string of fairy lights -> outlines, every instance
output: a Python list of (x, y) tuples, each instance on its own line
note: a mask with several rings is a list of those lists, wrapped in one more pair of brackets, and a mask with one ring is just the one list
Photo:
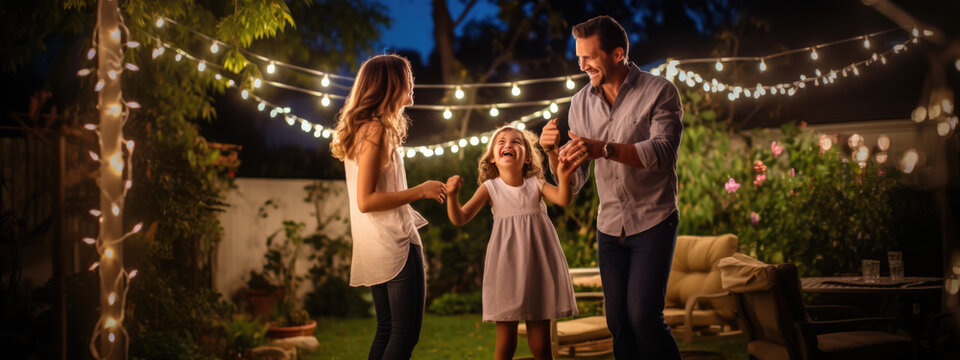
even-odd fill
[(124, 48), (136, 48), (141, 44), (132, 40), (116, 0), (100, 0), (98, 4), (97, 23), (92, 36), (92, 45), (86, 54), (86, 60), (93, 62), (96, 57), (96, 63), (77, 71), (78, 76), (84, 77), (95, 73), (98, 78), (93, 89), (98, 95), (99, 124), (85, 124), (84, 128), (97, 134), (101, 152), (88, 152), (90, 158), (100, 166), (97, 184), (100, 189), (100, 208), (89, 210), (90, 214), (98, 219), (99, 228), (97, 237), (84, 237), (82, 242), (95, 248), (99, 259), (89, 266), (89, 271), (100, 271), (100, 316), (93, 330), (89, 346), (93, 358), (126, 358), (129, 347), (129, 337), (124, 325), (126, 301), (130, 282), (137, 274), (137, 270), (128, 271), (123, 267), (122, 254), (122, 242), (142, 229), (142, 223), (136, 224), (130, 231), (124, 232), (122, 216), (126, 195), (133, 185), (132, 178), (132, 158), (135, 147), (134, 141), (123, 137), (123, 130), (131, 111), (141, 107), (136, 101), (123, 99), (120, 78), (127, 71), (134, 72), (140, 70), (137, 65), (124, 61)]
[[(726, 98), (730, 101), (776, 95), (791, 97), (810, 84), (814, 87), (835, 83), (840, 78), (859, 77), (865, 69), (878, 62), (885, 65), (888, 57), (906, 52), (911, 43), (917, 44), (921, 37), (934, 35), (930, 30), (912, 29), (910, 38), (881, 51), (872, 53), (865, 59), (854, 61), (842, 67), (822, 70), (815, 68), (812, 73), (800, 74), (792, 81), (768, 84), (758, 83), (754, 86), (727, 84), (714, 78), (708, 81), (706, 75), (682, 68), (685, 64), (712, 63), (719, 74), (724, 70), (724, 63), (745, 62), (756, 62), (761, 73), (769, 69), (767, 61), (793, 54), (808, 53), (811, 61), (819, 61), (824, 48), (860, 41), (866, 50), (874, 47), (871, 40), (902, 29), (894, 28), (867, 34), (760, 56), (699, 58), (672, 60), (651, 69), (652, 74), (664, 77), (679, 85), (685, 84), (689, 87), (701, 87), (705, 92), (726, 93)], [(295, 91), (319, 98), (322, 106), (330, 106), (332, 100), (343, 100), (346, 96), (335, 94), (334, 89), (349, 90), (354, 78), (287, 63), (242, 49), (237, 50), (264, 63), (267, 76), (275, 73), (280, 67), (318, 77), (321, 91), (260, 78), (249, 78), (250, 89), (241, 89), (241, 98), (257, 100), (259, 111), (272, 106), (269, 116), (283, 115), (287, 123), (292, 126), (299, 122), (302, 130), (326, 139), (336, 135), (328, 128), (291, 113), (289, 107), (281, 107), (252, 93), (264, 85)], [(571, 96), (537, 101), (507, 101), (485, 104), (415, 104), (409, 108), (436, 111), (445, 119), (451, 119), (457, 110), (487, 110), (490, 117), (497, 118), (502, 108), (543, 106), (539, 109), (507, 124), (524, 128), (549, 119), (560, 111), (559, 104), (569, 103)], [(578, 80), (584, 78), (586, 74), (577, 74), (506, 82), (446, 84), (415, 84), (414, 89), (438, 89), (453, 91), (454, 99), (461, 100), (465, 97), (464, 89), (489, 87), (509, 88), (511, 96), (520, 97), (524, 85), (561, 82), (568, 91), (576, 90)], [(411, 158), (419, 154), (425, 157), (457, 152), (465, 147), (484, 144), (494, 129), (467, 137), (419, 146), (405, 146), (398, 149), (403, 154)], [(156, 36), (152, 36), (158, 45), (154, 52), (154, 58), (162, 55), (164, 48), (175, 49), (177, 62), (184, 58), (197, 62), (199, 71), (208, 66), (213, 66), (222, 71), (222, 67), (175, 47)], [(161, 15), (156, 22), (158, 29), (168, 23), (177, 25), (209, 42), (211, 54), (216, 54), (220, 48), (233, 46)], [(950, 122), (949, 118), (938, 127), (938, 133), (944, 136), (955, 128), (956, 121)], [(945, 100), (943, 105), (937, 107), (944, 110), (952, 109), (952, 104)], [(227, 85), (231, 88), (237, 82), (229, 78)], [(226, 79), (225, 75), (216, 73), (217, 80)]]

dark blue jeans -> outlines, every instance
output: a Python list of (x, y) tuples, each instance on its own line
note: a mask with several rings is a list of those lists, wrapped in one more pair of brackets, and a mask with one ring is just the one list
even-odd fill
[(675, 246), (678, 226), (678, 212), (674, 213), (653, 228), (640, 233), (628, 236), (622, 234), (615, 236), (598, 232), (598, 246), (599, 266), (605, 301), (607, 325), (614, 337), (614, 354), (617, 359), (642, 359), (675, 360), (681, 359), (677, 343), (663, 317), (664, 299)]
[(411, 244), (406, 264), (397, 276), (388, 282), (376, 285), (371, 287), (374, 305), (377, 317), (377, 330), (369, 354), (369, 359), (376, 360), (410, 359), (414, 347), (418, 342), (422, 325), (425, 303), (425, 282), (424, 265), (420, 246)]

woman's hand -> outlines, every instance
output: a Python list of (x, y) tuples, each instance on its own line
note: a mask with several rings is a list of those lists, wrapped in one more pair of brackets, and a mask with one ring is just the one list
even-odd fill
[(418, 190), (421, 199), (433, 199), (437, 201), (442, 204), (446, 197), (446, 190), (445, 185), (443, 182), (432, 180), (428, 180), (417, 186), (416, 189)]

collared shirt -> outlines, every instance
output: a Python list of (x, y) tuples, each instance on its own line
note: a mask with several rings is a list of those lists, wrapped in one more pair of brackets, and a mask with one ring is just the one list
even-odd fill
[[(640, 168), (601, 158), (596, 160), (594, 169), (600, 203), (597, 219), (598, 230), (606, 234), (617, 236), (623, 233), (628, 236), (642, 232), (660, 223), (677, 209), (678, 180), (676, 169), (676, 163), (683, 125), (681, 121), (683, 111), (677, 88), (668, 80), (643, 71), (631, 61), (628, 73), (612, 106), (605, 101), (602, 89), (588, 84), (573, 97), (568, 116), (570, 130), (578, 136), (612, 143), (633, 144), (645, 168)], [(589, 163), (585, 163), (572, 174), (572, 189), (579, 191), (588, 178)]]

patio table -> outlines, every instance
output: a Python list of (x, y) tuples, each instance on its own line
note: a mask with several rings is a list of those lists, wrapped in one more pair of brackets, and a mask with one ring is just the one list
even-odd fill
[(939, 290), (943, 289), (943, 279), (938, 277), (906, 277), (902, 280), (893, 281), (888, 277), (880, 277), (879, 282), (870, 284), (863, 282), (862, 278), (858, 276), (842, 277), (836, 276), (834, 277), (807, 277), (801, 278), (801, 285), (802, 291), (810, 293), (834, 293), (891, 295)]

